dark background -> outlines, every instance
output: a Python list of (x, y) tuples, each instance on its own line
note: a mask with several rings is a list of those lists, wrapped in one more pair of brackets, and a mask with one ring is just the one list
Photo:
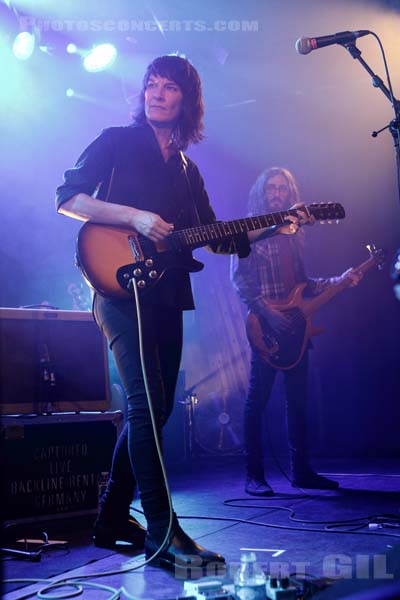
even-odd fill
[[(1, 200), (1, 306), (15, 307), (46, 302), (64, 309), (77, 308), (69, 291), (70, 284), (80, 285), (80, 275), (73, 263), (74, 245), (79, 223), (55, 214), (53, 195), (65, 169), (72, 165), (83, 148), (105, 127), (128, 123), (145, 67), (156, 55), (178, 51), (190, 58), (202, 76), (206, 108), (206, 140), (188, 153), (199, 165), (217, 215), (224, 220), (245, 215), (248, 191), (260, 171), (273, 164), (287, 166), (298, 178), (303, 202), (343, 202), (348, 216), (339, 226), (316, 225), (307, 231), (307, 265), (310, 276), (334, 276), (368, 258), (365, 244), (372, 242), (387, 250), (388, 262), (383, 271), (371, 270), (357, 288), (343, 293), (321, 310), (316, 320), (326, 327), (326, 333), (315, 341), (310, 373), (312, 447), (315, 454), (333, 456), (399, 456), (399, 302), (395, 299), (388, 266), (399, 243), (399, 205), (396, 193), (396, 168), (391, 136), (387, 131), (374, 140), (370, 131), (384, 127), (392, 117), (391, 106), (380, 91), (373, 88), (369, 76), (342, 46), (331, 46), (300, 57), (293, 47), (300, 36), (320, 36), (344, 30), (371, 29), (380, 36), (385, 49), (395, 91), (400, 96), (398, 53), (400, 10), (398, 2), (333, 0), (208, 1), (201, 3), (161, 0), (57, 3), (43, 0), (12, 2), (18, 13), (55, 20), (128, 19), (145, 22), (178, 20), (182, 31), (116, 31), (42, 30), (40, 42), (48, 52), (37, 51), (28, 62), (16, 62), (3, 43), (0, 57), (3, 80), (0, 93), (2, 119), (0, 196)], [(229, 284), (229, 258), (212, 256), (201, 250), (197, 256), (206, 262), (206, 270), (192, 278), (198, 310), (186, 316), (183, 366), (188, 387), (197, 384), (200, 401), (212, 404), (218, 394), (228, 398), (230, 412), (237, 418), (241, 414), (247, 382), (248, 356), (240, 304)], [(65, 54), (66, 43), (74, 42), (83, 49), (106, 40), (115, 44), (120, 54), (110, 71), (94, 74), (83, 71), (79, 56)], [(284, 447), (283, 396), (278, 383), (269, 413), (278, 449)], [(382, 59), (375, 39), (371, 35), (356, 42), (364, 58), (379, 75), (384, 76)], [(3, 41), (14, 34), (17, 23), (0, 4), (1, 33)], [(239, 23), (239, 31), (217, 31), (215, 21), (226, 23)], [(187, 22), (197, 20), (206, 23), (207, 31), (197, 31)], [(65, 89), (74, 88), (76, 97), (66, 98)], [(244, 31), (242, 20), (253, 23), (251, 31)], [(88, 306), (91, 298), (85, 288), (83, 295)]]

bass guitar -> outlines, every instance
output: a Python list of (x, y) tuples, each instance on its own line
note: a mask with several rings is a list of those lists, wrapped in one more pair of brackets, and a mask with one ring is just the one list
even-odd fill
[[(288, 318), (288, 327), (282, 332), (275, 332), (268, 324), (267, 320), (249, 310), (246, 323), (246, 332), (251, 346), (258, 353), (261, 358), (273, 367), (280, 370), (289, 370), (296, 366), (302, 358), (310, 337), (323, 332), (323, 329), (312, 326), (311, 316), (322, 306), (343, 290), (351, 285), (352, 281), (349, 276), (327, 286), (319, 295), (312, 297), (304, 297), (303, 293), (308, 283), (301, 283), (294, 288), (288, 298), (279, 302), (267, 303), (273, 308), (282, 312)], [(369, 258), (355, 269), (361, 276), (376, 264), (382, 269), (384, 259), (384, 251), (368, 244), (367, 248), (370, 254)]]
[(77, 262), (87, 283), (99, 293), (106, 296), (124, 298), (133, 293), (132, 279), (136, 280), (140, 295), (148, 293), (156, 287), (159, 280), (170, 269), (181, 269), (187, 272), (196, 272), (201, 270), (204, 265), (192, 257), (191, 250), (208, 244), (221, 242), (230, 238), (234, 235), (272, 226), (285, 224), (289, 215), (298, 216), (298, 210), (303, 210), (319, 221), (334, 221), (344, 218), (345, 214), (344, 208), (338, 203), (321, 203), (275, 213), (244, 218), (226, 222), (220, 221), (210, 224), (175, 231), (162, 241), (155, 243), (131, 229), (88, 222), (81, 227), (78, 235), (76, 253)]

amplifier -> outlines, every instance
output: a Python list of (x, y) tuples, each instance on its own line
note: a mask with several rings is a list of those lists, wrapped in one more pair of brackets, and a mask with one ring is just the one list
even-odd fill
[(1, 419), (1, 437), (3, 461), (1, 500), (3, 519), (6, 523), (39, 521), (45, 518), (77, 516), (97, 513), (99, 490), (110, 470), (114, 447), (124, 421), (120, 410), (106, 413), (42, 415), (23, 416), (17, 417), (6, 416)]
[(110, 401), (106, 342), (94, 321), (90, 312), (41, 309), (36, 310), (26, 309), (0, 308), (0, 414), (37, 414), (70, 411), (96, 411), (109, 409)]

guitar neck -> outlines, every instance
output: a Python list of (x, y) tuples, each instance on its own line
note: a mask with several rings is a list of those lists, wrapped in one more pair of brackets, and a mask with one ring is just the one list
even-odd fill
[[(286, 222), (289, 215), (298, 216), (298, 211), (295, 209), (289, 209), (284, 211), (248, 217), (231, 221), (221, 221), (210, 224), (175, 231), (170, 237), (173, 246), (180, 248), (189, 247), (194, 248), (203, 246), (214, 241), (220, 241), (235, 235), (241, 234), (256, 230), (284, 224)], [(344, 211), (342, 206), (338, 204), (316, 204), (304, 208), (309, 215), (314, 215), (316, 219), (336, 219), (344, 217)]]
[(242, 234), (250, 231), (283, 224), (289, 214), (297, 215), (296, 210), (288, 211), (266, 215), (261, 215), (254, 217), (249, 217), (231, 221), (224, 222), (222, 221), (211, 224), (176, 231), (171, 236), (173, 244), (182, 247), (200, 247), (214, 241), (220, 241), (235, 235)]
[[(317, 310), (321, 306), (329, 301), (339, 293), (351, 285), (352, 281), (350, 277), (346, 277), (337, 282), (333, 283), (317, 296), (307, 301), (307, 313), (311, 314)], [(362, 275), (379, 261), (376, 256), (371, 256), (355, 269), (362, 274)]]

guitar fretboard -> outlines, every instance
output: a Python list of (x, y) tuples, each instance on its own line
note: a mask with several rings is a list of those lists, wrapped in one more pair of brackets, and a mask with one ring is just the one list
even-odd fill
[(294, 209), (265, 215), (261, 215), (225, 222), (221, 221), (211, 224), (175, 231), (171, 236), (173, 245), (181, 247), (189, 246), (191, 247), (204, 245), (212, 241), (219, 241), (232, 236), (243, 233), (276, 225), (282, 225), (286, 220), (289, 215), (297, 216), (297, 211)]

